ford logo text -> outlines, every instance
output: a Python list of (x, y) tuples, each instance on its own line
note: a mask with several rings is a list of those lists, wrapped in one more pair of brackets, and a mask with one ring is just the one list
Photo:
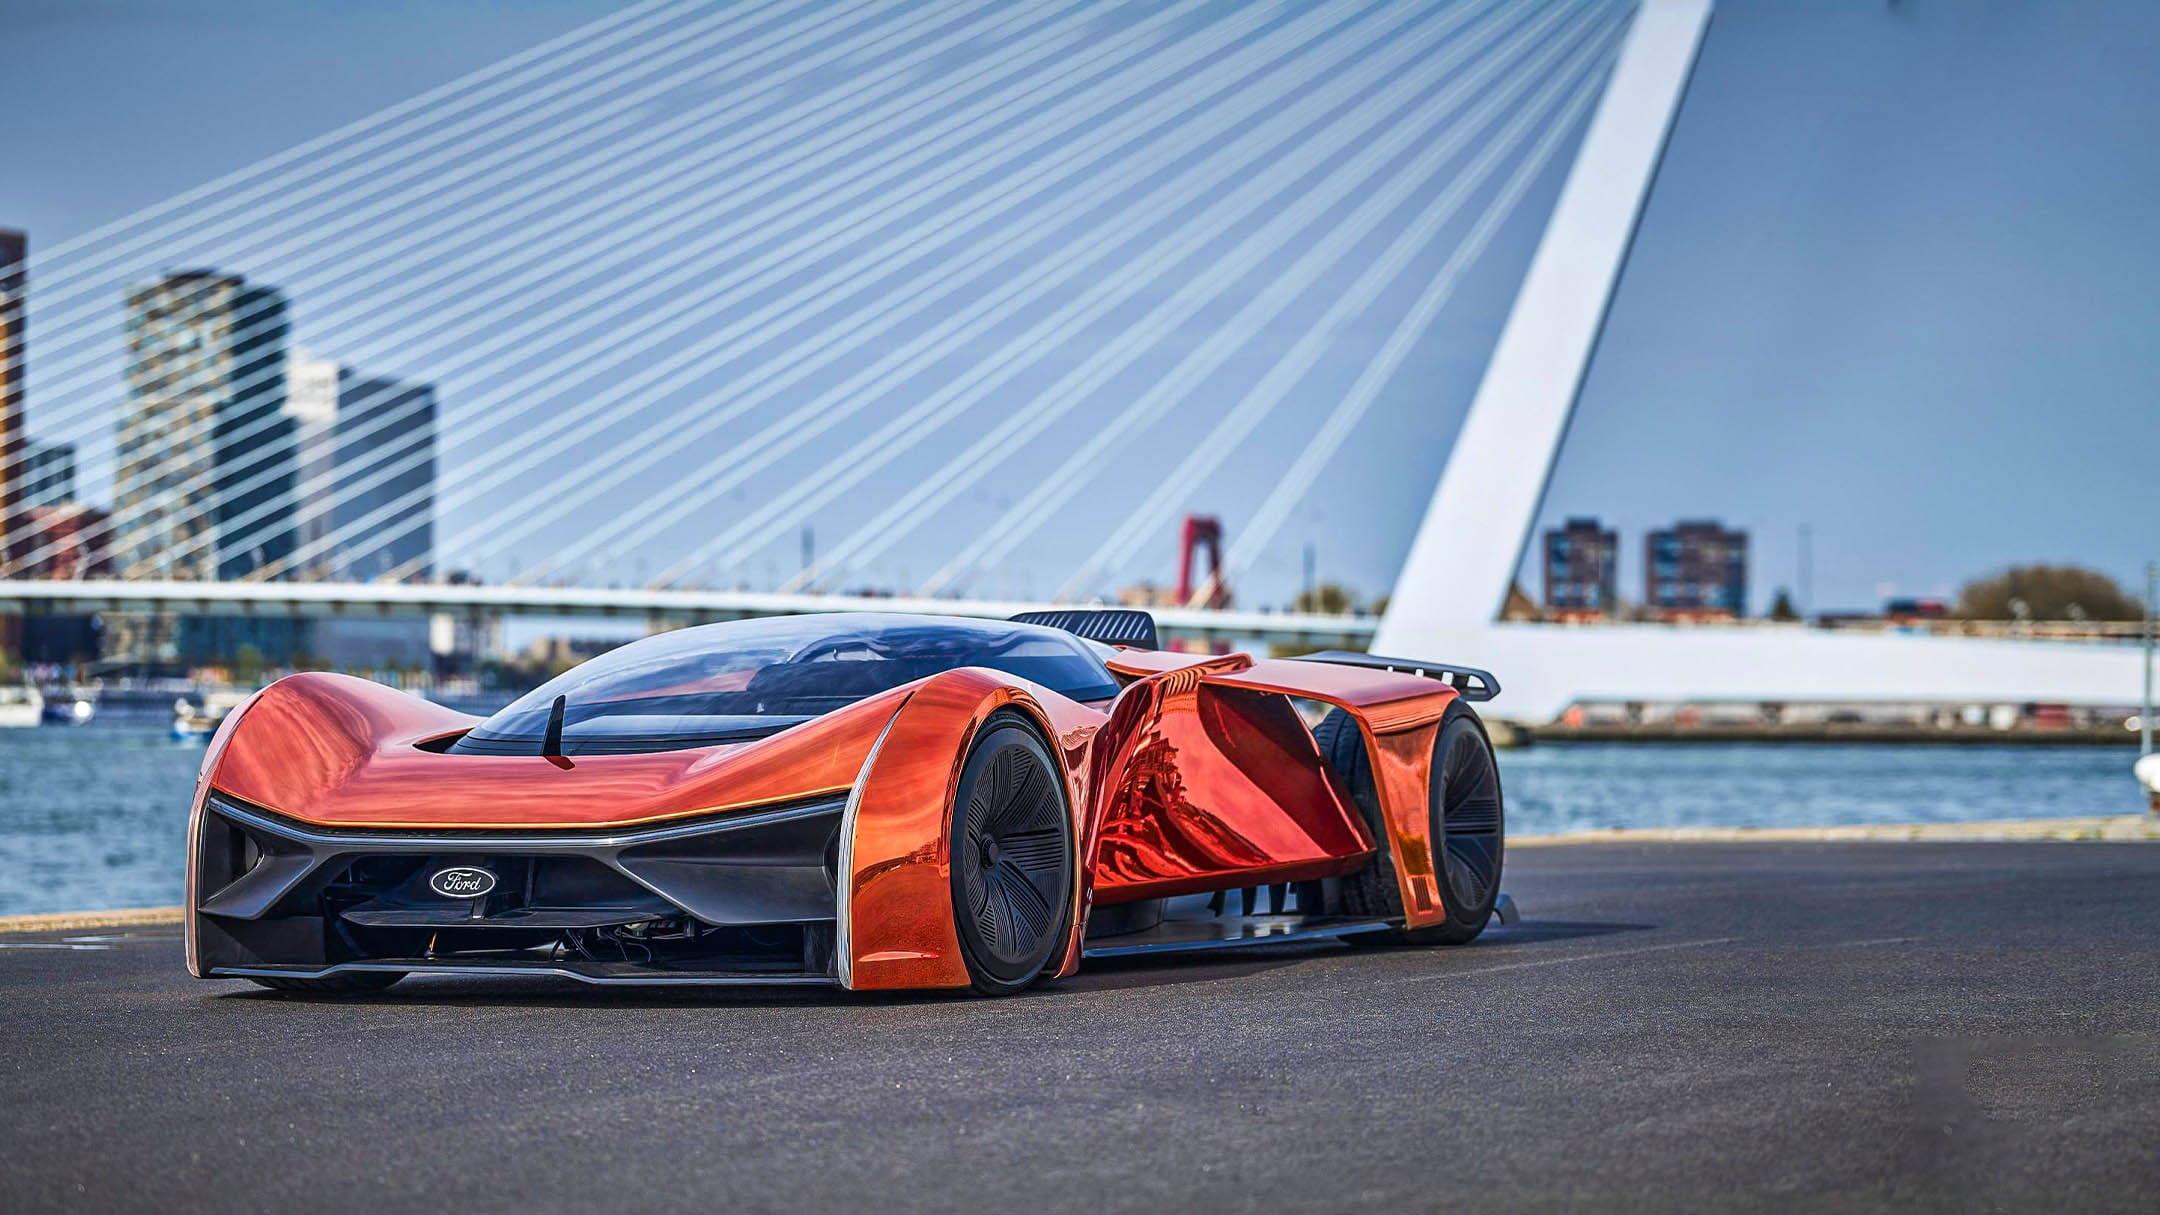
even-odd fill
[(471, 867), (451, 867), (440, 870), (430, 877), (428, 885), (433, 892), (446, 898), (479, 898), (493, 890), (496, 884), (496, 876), (487, 870)]

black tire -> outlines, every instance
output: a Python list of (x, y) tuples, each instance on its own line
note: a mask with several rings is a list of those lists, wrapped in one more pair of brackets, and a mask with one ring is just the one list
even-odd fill
[[(1504, 858), (1504, 797), (1490, 742), (1474, 710), (1458, 699), (1446, 711), (1433, 748), (1429, 809), (1431, 834), (1438, 848), (1445, 920), (1429, 927), (1357, 935), (1346, 939), (1358, 944), (1459, 945), (1475, 939), (1485, 928), (1498, 895)], [(1382, 847), (1372, 864), (1342, 880), (1340, 887), (1343, 914), (1400, 920), (1405, 916), (1363, 733), (1345, 710), (1331, 711), (1314, 734), (1322, 752), (1346, 782), (1365, 821)]]
[(956, 793), (950, 841), (953, 907), (962, 955), (975, 991), (990, 995), (1010, 995), (1035, 983), (1069, 936), (1075, 847), (1066, 790), (1059, 764), (1033, 727), (1015, 711), (1000, 711), (989, 718), (973, 744)]
[(349, 971), (321, 977), (282, 977), (248, 976), (250, 981), (266, 988), (285, 992), (322, 995), (352, 995), (372, 993), (386, 989), (406, 977), (405, 972), (374, 971)]
[[(1370, 863), (1337, 883), (1341, 914), (1356, 918), (1403, 919), (1404, 914), (1392, 860), (1387, 843), (1388, 835), (1362, 730), (1347, 711), (1331, 709), (1314, 733), (1320, 752), (1347, 784), (1353, 802), (1380, 848)], [(1364, 934), (1349, 940), (1365, 944), (1380, 934)]]

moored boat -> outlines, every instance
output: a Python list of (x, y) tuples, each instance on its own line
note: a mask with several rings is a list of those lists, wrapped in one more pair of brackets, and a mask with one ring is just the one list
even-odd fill
[(0, 685), (0, 728), (20, 728), (35, 727), (41, 724), (46, 700), (36, 687), (29, 685)]
[(171, 733), (175, 740), (203, 740), (212, 735), (228, 714), (244, 702), (252, 693), (244, 689), (221, 688), (204, 690), (196, 699), (181, 698), (175, 701)]

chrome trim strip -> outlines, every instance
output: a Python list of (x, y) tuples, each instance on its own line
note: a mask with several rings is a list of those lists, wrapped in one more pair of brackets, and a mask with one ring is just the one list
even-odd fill
[(182, 938), (185, 969), (195, 978), (207, 977), (200, 958), (198, 897), (199, 891), (200, 833), (204, 817), (216, 792), (211, 780), (218, 763), (222, 760), (224, 748), (235, 734), (245, 714), (260, 701), (267, 688), (258, 690), (232, 709), (210, 740), (200, 767), (192, 796), (186, 836), (186, 857), (182, 911), (183, 927)]
[(844, 805), (840, 827), (840, 847), (835, 882), (836, 890), (836, 920), (834, 956), (835, 975), (843, 988), (852, 990), (851, 917), (854, 839), (856, 822), (863, 791), (872, 768), (891, 728), (908, 702), (904, 699), (885, 724), (869, 750)]
[(183, 900), (183, 955), (185, 968), (191, 976), (199, 979), (208, 977), (201, 964), (198, 936), (198, 890), (200, 882), (200, 836), (204, 818), (209, 811), (207, 781), (199, 788), (191, 804), (186, 835), (186, 859)]
[(217, 967), (204, 977), (317, 979), (350, 972), (380, 972), (481, 977), (532, 976), (563, 977), (598, 986), (710, 986), (835, 985), (835, 978), (822, 975), (794, 974), (755, 975), (722, 973), (707, 975), (664, 975), (609, 977), (588, 975), (571, 969), (549, 966), (476, 966), (344, 963), (313, 971), (257, 967)]

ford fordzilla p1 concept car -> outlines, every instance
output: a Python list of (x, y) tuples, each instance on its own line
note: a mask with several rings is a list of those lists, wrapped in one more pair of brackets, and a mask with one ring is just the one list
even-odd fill
[(301, 991), (373, 991), (409, 973), (550, 973), (601, 983), (821, 982), (854, 989), (961, 988), (1004, 994), (1076, 969), (1083, 957), (1326, 936), (1437, 945), (1471, 941), (1495, 912), (1503, 848), (1502, 794), (1488, 738), (1468, 704), (1498, 689), (1475, 669), (1335, 652), (1288, 660), (1159, 652), (1145, 612), (1042, 612), (1007, 622), (942, 617), (842, 614), (737, 621), (653, 635), (576, 667), (483, 721), (360, 679), (314, 672), (279, 680), (226, 718), (203, 763), (189, 830), (186, 947), (191, 972)]

